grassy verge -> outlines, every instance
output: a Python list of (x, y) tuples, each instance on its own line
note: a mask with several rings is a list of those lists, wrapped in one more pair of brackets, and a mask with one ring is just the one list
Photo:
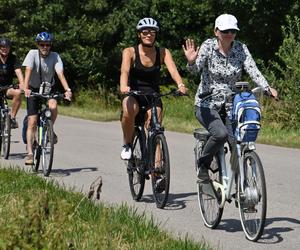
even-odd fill
[[(106, 121), (119, 120), (120, 114), (120, 103), (112, 98), (114, 105), (106, 105), (110, 101), (101, 99), (101, 93), (98, 95), (87, 91), (79, 96), (75, 103), (69, 106), (60, 106), (60, 113), (65, 115), (100, 121)], [(193, 97), (181, 97), (179, 98), (165, 98), (163, 101), (165, 111), (164, 116), (163, 125), (167, 130), (188, 133), (192, 133), (195, 128), (199, 127), (199, 124), (194, 115), (194, 107), (193, 103), (194, 101)], [(263, 121), (263, 125), (257, 142), (259, 143), (268, 144), (287, 147), (300, 148), (300, 129), (293, 129), (289, 130), (280, 128), (279, 124), (269, 124)]]
[(154, 221), (146, 218), (145, 214), (140, 215), (134, 210), (129, 208), (124, 205), (119, 207), (108, 207), (100, 203), (96, 204), (92, 202), (79, 193), (64, 190), (54, 183), (41, 178), (16, 169), (1, 169), (0, 172), (0, 236), (0, 249), (210, 249), (202, 244), (193, 243), (189, 238), (181, 239), (173, 239), (165, 232), (161, 231)]

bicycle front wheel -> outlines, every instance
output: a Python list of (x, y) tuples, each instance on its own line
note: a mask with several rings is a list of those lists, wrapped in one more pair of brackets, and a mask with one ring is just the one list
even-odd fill
[(208, 170), (211, 181), (202, 181), (198, 180), (197, 184), (198, 188), (198, 200), (201, 216), (204, 222), (205, 226), (209, 228), (214, 229), (218, 226), (221, 220), (223, 212), (223, 208), (220, 207), (220, 200), (222, 195), (221, 190), (215, 190), (212, 184), (215, 181), (222, 184), (222, 177), (219, 165), (218, 157), (214, 156), (210, 166), (209, 170)]
[(145, 182), (145, 157), (145, 137), (142, 131), (137, 131), (133, 141), (132, 154), (132, 156), (128, 163), (127, 171), (130, 189), (133, 199), (137, 201), (140, 200), (143, 194)]
[(42, 134), (41, 153), (41, 160), (43, 172), (44, 176), (49, 176), (50, 173), (52, 168), (54, 149), (54, 141), (53, 124), (51, 120), (47, 120), (44, 125), (43, 128)]
[(34, 160), (33, 171), (37, 172), (39, 168), (41, 155), (42, 148), (41, 147), (36, 141), (34, 141), (33, 146), (33, 152)]
[(164, 208), (167, 202), (169, 193), (170, 177), (170, 164), (168, 148), (165, 136), (163, 134), (159, 134), (155, 136), (153, 146), (152, 153), (153, 151), (151, 162), (153, 170), (151, 172), (152, 188), (155, 202), (158, 208)]
[(10, 151), (11, 133), (11, 115), (6, 112), (5, 111), (2, 118), (1, 129), (1, 141), (2, 147), (1, 154), (4, 159), (8, 159)]
[(265, 178), (263, 167), (259, 157), (254, 151), (245, 153), (243, 160), (243, 164), (245, 179), (243, 184), (244, 186), (244, 192), (242, 192), (241, 185), (240, 177), (239, 175), (238, 196), (238, 203), (240, 215), (241, 223), (247, 239), (253, 241), (257, 241), (261, 236), (263, 232), (265, 224), (267, 205), (267, 198)]

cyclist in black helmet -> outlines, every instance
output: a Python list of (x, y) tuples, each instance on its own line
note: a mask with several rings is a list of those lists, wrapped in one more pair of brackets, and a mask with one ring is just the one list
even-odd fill
[[(155, 46), (155, 43), (159, 29), (158, 23), (152, 18), (148, 17), (140, 20), (136, 26), (138, 38), (140, 42), (137, 46), (129, 47), (124, 49), (122, 55), (121, 73), (120, 80), (120, 89), (121, 93), (125, 93), (131, 90), (139, 90), (147, 92), (159, 92), (160, 76), (160, 69), (162, 64), (165, 64), (171, 76), (176, 83), (180, 92), (185, 93), (187, 91), (181, 77), (178, 72), (170, 51), (166, 48), (160, 48)], [(122, 116), (121, 121), (123, 132), (124, 145), (121, 154), (121, 159), (126, 160), (130, 159), (131, 155), (131, 145), (134, 133), (134, 126), (135, 116), (138, 114), (140, 105), (148, 107), (148, 111), (146, 115), (146, 124), (148, 124), (151, 116), (150, 108), (149, 104), (145, 98), (137, 98), (132, 96), (128, 96), (123, 99), (122, 106)], [(161, 123), (162, 118), (161, 114), (162, 110), (162, 103), (158, 109), (159, 118)]]
[[(72, 93), (64, 74), (63, 65), (62, 61), (58, 53), (51, 51), (51, 48), (53, 40), (52, 34), (46, 32), (42, 32), (37, 35), (35, 39), (38, 49), (34, 49), (29, 51), (23, 63), (26, 68), (25, 73), (24, 89), (27, 100), (28, 127), (27, 132), (27, 155), (25, 163), (27, 165), (33, 165), (33, 156), (32, 145), (37, 123), (38, 101), (35, 97), (30, 97), (30, 92), (42, 92), (46, 94), (57, 92), (57, 85), (54, 77), (56, 73), (65, 91), (66, 99), (71, 99)], [(55, 122), (57, 115), (57, 102), (54, 98), (49, 101), (49, 107), (52, 113), (52, 121)], [(55, 140), (57, 143), (57, 137), (54, 133)]]
[(18, 128), (18, 124), (16, 120), (16, 116), (21, 104), (21, 90), (23, 90), (24, 80), (19, 59), (15, 55), (11, 53), (11, 41), (6, 38), (0, 38), (0, 60), (1, 58), (0, 65), (0, 85), (3, 86), (13, 85), (13, 78), (15, 74), (18, 79), (19, 87), (18, 89), (14, 88), (11, 88), (6, 91), (6, 95), (9, 97), (12, 97), (11, 123), (11, 128)]

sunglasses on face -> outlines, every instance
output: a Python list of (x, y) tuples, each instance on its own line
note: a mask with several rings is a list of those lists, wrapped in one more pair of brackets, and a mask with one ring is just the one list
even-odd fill
[(46, 47), (47, 48), (51, 46), (51, 44), (45, 43), (46, 44), (42, 43), (37, 44), (41, 47)]
[(220, 29), (220, 32), (224, 34), (228, 34), (229, 32), (233, 34), (236, 34), (237, 32), (237, 30), (233, 29), (226, 29), (228, 30), (226, 30), (221, 31)]
[(150, 35), (154, 36), (156, 33), (156, 31), (154, 30), (142, 30), (141, 33), (143, 36), (146, 36), (150, 34)]

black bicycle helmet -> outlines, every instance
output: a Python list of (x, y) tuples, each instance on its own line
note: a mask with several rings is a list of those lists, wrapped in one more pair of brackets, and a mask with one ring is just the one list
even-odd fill
[(0, 46), (6, 47), (10, 47), (11, 45), (11, 41), (9, 39), (5, 38), (0, 38)]

